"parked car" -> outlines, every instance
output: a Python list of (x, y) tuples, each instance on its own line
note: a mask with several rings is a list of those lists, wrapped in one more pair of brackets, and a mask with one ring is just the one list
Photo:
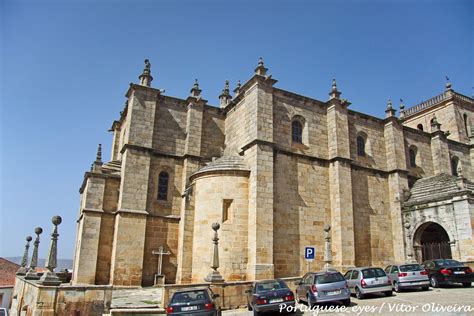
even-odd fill
[(265, 312), (280, 312), (280, 305), (285, 304), (293, 307), (293, 311), (295, 311), (295, 298), (294, 294), (283, 280), (278, 279), (276, 280), (264, 280), (255, 282), (250, 289), (246, 291), (247, 295), (247, 302), (248, 310), (253, 312), (254, 315), (258, 315)]
[(190, 288), (181, 290), (174, 293), (166, 309), (167, 315), (195, 315), (216, 316), (221, 315), (220, 307), (215, 299), (220, 296), (212, 292), (210, 288), (206, 287), (200, 287), (198, 288)]
[(391, 283), (393, 288), (396, 292), (400, 292), (401, 290), (406, 289), (420, 288), (425, 291), (429, 289), (429, 280), (428, 273), (420, 264), (414, 263), (416, 264), (400, 264), (390, 265), (386, 267), (385, 271)]
[(435, 259), (433, 260), (429, 260), (422, 263), (422, 267), (428, 272), (430, 283), (433, 288), (439, 287), (440, 285), (452, 283), (461, 283), (465, 287), (471, 287), (471, 285), (474, 280), (474, 274), (471, 268), (455, 260), (451, 259)]
[(297, 287), (296, 291), (296, 295), (299, 302), (306, 302), (308, 306), (312, 306), (317, 303), (338, 301), (342, 302), (344, 306), (349, 306), (351, 302), (350, 297), (350, 293), (347, 282), (344, 278), (341, 273), (335, 270), (326, 270), (328, 271), (316, 272), (311, 272), (304, 275), (301, 281), (296, 283)]
[(356, 294), (354, 295), (359, 299), (365, 298), (366, 294), (377, 293), (383, 293), (387, 296), (392, 296), (392, 286), (390, 281), (384, 270), (378, 267), (360, 267), (362, 268), (357, 268), (347, 271), (344, 277), (348, 282), (348, 285), (351, 293)]

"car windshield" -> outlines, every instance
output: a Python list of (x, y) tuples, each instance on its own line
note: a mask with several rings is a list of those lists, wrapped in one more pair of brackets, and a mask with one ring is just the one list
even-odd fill
[(275, 281), (264, 282), (260, 282), (256, 284), (256, 292), (262, 292), (275, 290), (282, 289), (288, 289), (288, 287), (285, 283), (285, 282), (279, 280), (275, 280)]
[(380, 268), (370, 268), (362, 270), (363, 277), (366, 278), (385, 277), (386, 275), (384, 271)]
[(418, 264), (407, 264), (409, 265), (404, 265), (400, 266), (400, 271), (403, 272), (410, 272), (417, 271), (421, 271), (424, 269)]
[(449, 259), (446, 259), (442, 260), (436, 260), (435, 262), (437, 266), (442, 267), (450, 267), (457, 266), (461, 266), (463, 265), (459, 262), (455, 260)]
[(180, 292), (174, 294), (172, 299), (171, 302), (173, 304), (186, 303), (200, 301), (207, 300), (208, 298), (207, 292), (204, 290), (196, 290), (192, 291)]
[(329, 274), (321, 275), (316, 276), (316, 284), (323, 284), (332, 283), (336, 282), (345, 281), (344, 277), (339, 273), (333, 273)]

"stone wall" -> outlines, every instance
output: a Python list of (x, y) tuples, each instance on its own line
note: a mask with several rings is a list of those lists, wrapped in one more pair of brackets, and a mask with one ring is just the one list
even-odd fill
[(172, 153), (178, 155), (183, 155), (185, 152), (186, 132), (187, 112), (187, 104), (182, 100), (170, 97), (166, 97), (162, 96), (158, 101), (158, 104), (155, 115), (155, 122), (153, 130), (153, 148), (161, 152), (168, 153)]
[(142, 286), (154, 286), (154, 277), (157, 272), (158, 266), (158, 255), (153, 255), (152, 252), (157, 251), (160, 246), (163, 246), (165, 251), (171, 252), (171, 255), (163, 255), (162, 274), (165, 275), (165, 281), (168, 283), (175, 283), (176, 278), (177, 264), (178, 236), (178, 220), (175, 218), (168, 218), (164, 217), (148, 216), (146, 222), (146, 227), (144, 251), (143, 267)]
[[(432, 157), (431, 139), (429, 134), (419, 131), (411, 129), (404, 128), (403, 133), (405, 141), (405, 148), (407, 167), (410, 175), (420, 178), (423, 177), (428, 177), (434, 175), (433, 156)], [(412, 145), (416, 147), (416, 167), (411, 167), (409, 164), (409, 149)]]
[(275, 157), (274, 176), (275, 185), (274, 198), (274, 206), (273, 247), (275, 270), (275, 278), (302, 275), (307, 272), (308, 266), (302, 255), (306, 246), (316, 246), (316, 257), (312, 266), (313, 270), (321, 269), (323, 265), (323, 251), (324, 247), (323, 230), (324, 225), (331, 222), (329, 199), (328, 176), (328, 169), (326, 164), (303, 157), (281, 153), (277, 153)]
[[(213, 254), (212, 239), (214, 231), (210, 228), (213, 222), (221, 223), (221, 229), (219, 233), (220, 271), (225, 280), (245, 280), (246, 276), (247, 256), (248, 212), (248, 175), (237, 172), (230, 174), (216, 174), (199, 176), (194, 183), (195, 204), (192, 257), (192, 282), (202, 282), (209, 273)], [(228, 211), (228, 219), (223, 222), (224, 200), (231, 201)]]
[(217, 157), (221, 156), (224, 149), (225, 137), (224, 133), (225, 131), (225, 118), (222, 110), (214, 108), (210, 106), (206, 106), (204, 109), (202, 121), (202, 133), (201, 156), (206, 158), (213, 157)]

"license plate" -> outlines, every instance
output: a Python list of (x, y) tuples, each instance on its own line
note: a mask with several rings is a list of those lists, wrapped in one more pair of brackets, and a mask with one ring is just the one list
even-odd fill
[(335, 291), (331, 291), (327, 292), (327, 295), (330, 296), (334, 295), (338, 295), (342, 292), (339, 290)]
[(281, 298), (278, 298), (274, 299), (270, 299), (269, 302), (272, 303), (278, 303), (283, 302), (283, 299)]
[(198, 308), (198, 306), (190, 306), (186, 307), (182, 307), (181, 309), (182, 311), (186, 311), (197, 310)]
[(465, 274), (465, 272), (463, 271), (455, 271), (454, 274)]

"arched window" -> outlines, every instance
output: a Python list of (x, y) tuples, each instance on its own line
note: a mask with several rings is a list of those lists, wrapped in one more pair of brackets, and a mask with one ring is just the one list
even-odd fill
[(302, 123), (298, 120), (293, 120), (292, 123), (292, 141), (298, 143), (302, 143), (303, 137), (302, 138), (303, 131), (303, 127)]
[(422, 124), (418, 124), (417, 127), (417, 129), (423, 131), (424, 129)]
[(456, 157), (452, 157), (451, 160), (451, 167), (452, 175), (454, 176), (458, 176), (458, 169), (459, 159)]
[(364, 137), (359, 135), (357, 138), (357, 154), (360, 156), (365, 156), (366, 153), (365, 148), (365, 141)]
[(469, 137), (468, 119), (467, 115), (465, 112), (463, 116), (464, 121), (464, 125), (466, 133), (466, 136)]
[(158, 182), (158, 200), (162, 200), (166, 201), (167, 199), (168, 189), (169, 175), (167, 172), (163, 171), (161, 173), (160, 171)]
[(416, 147), (413, 146), (409, 148), (409, 163), (410, 167), (416, 167), (416, 159), (417, 151)]

